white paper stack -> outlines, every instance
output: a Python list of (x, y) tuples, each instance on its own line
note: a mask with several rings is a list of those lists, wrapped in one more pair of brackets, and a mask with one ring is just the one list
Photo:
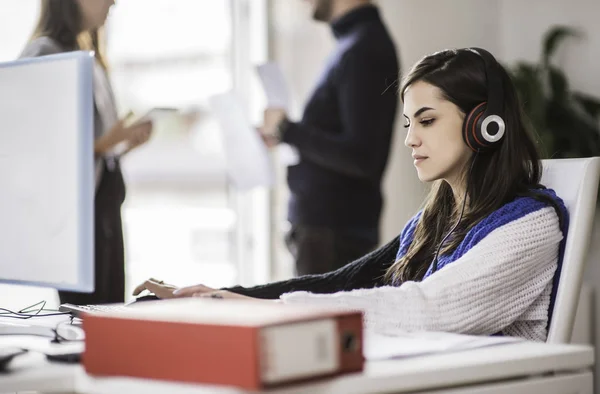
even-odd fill
[(521, 338), (502, 336), (481, 336), (465, 335), (441, 332), (413, 332), (392, 336), (369, 333), (365, 334), (364, 354), (365, 358), (372, 361), (396, 358), (411, 357), (429, 354), (453, 352), (522, 341)]
[(222, 135), (227, 165), (228, 176), (236, 188), (242, 190), (248, 190), (258, 186), (269, 187), (274, 184), (274, 173), (267, 148), (260, 136), (258, 131), (253, 128), (244, 111), (244, 107), (238, 97), (232, 92), (211, 96), (209, 103), (221, 126)]

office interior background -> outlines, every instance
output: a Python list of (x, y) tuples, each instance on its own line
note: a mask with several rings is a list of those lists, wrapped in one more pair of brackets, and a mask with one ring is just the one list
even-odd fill
[[(176, 107), (180, 113), (157, 123), (151, 142), (126, 158), (123, 164), (128, 189), (124, 210), (128, 298), (134, 286), (150, 276), (180, 285), (202, 282), (215, 287), (240, 283), (249, 285), (292, 276), (293, 263), (283, 244), (287, 194), (284, 167), (277, 167), (277, 187), (240, 192), (228, 182), (225, 159), (217, 122), (208, 109), (207, 97), (233, 89), (243, 98), (251, 121), (259, 125), (265, 101), (254, 72), (255, 65), (270, 60), (280, 64), (292, 91), (292, 118), (300, 117), (302, 107), (334, 41), (328, 26), (311, 21), (308, 7), (299, 0), (119, 0), (112, 10), (106, 28), (106, 51), (120, 112), (142, 111), (152, 107)], [(565, 71), (571, 88), (600, 98), (600, 23), (600, 0), (377, 0), (382, 15), (396, 43), (403, 72), (425, 54), (448, 47), (478, 46), (489, 49), (504, 64), (510, 66), (520, 61), (538, 62), (544, 33), (553, 25), (567, 25), (580, 30), (580, 37), (566, 40), (555, 56), (556, 65)], [(403, 147), (404, 132), (399, 115), (390, 162), (385, 176), (385, 206), (381, 231), (383, 243), (396, 236), (418, 207), (427, 190), (417, 179), (408, 150)], [(0, 0), (0, 62), (16, 59), (32, 31), (39, 7), (38, 0)], [(53, 290), (0, 285), (1, 304), (22, 307), (44, 299), (55, 305), (58, 300)], [(595, 226), (585, 282), (591, 298), (600, 293), (600, 226)], [(589, 303), (598, 309), (587, 325), (589, 338), (600, 338), (600, 302)]]

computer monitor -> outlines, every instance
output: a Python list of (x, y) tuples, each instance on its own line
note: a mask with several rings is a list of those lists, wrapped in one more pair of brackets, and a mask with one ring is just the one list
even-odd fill
[(90, 292), (94, 290), (93, 211), (94, 197), (93, 143), (93, 52), (78, 51), (69, 53), (17, 60), (0, 64), (0, 282), (50, 287), (60, 290)]

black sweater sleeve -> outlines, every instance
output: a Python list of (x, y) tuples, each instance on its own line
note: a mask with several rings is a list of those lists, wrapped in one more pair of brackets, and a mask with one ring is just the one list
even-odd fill
[(297, 291), (308, 291), (314, 293), (332, 293), (340, 291), (346, 291), (363, 288), (379, 287), (384, 285), (384, 276), (388, 268), (394, 263), (399, 246), (399, 236), (392, 241), (367, 255), (335, 271), (323, 274), (313, 275), (307, 275), (287, 280), (248, 288), (237, 286), (223, 289), (239, 294), (262, 299), (276, 299), (285, 293)]

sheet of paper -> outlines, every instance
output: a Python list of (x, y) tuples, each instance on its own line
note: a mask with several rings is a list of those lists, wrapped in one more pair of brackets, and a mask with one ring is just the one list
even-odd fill
[[(273, 108), (283, 108), (289, 115), (290, 109), (290, 93), (283, 74), (279, 66), (275, 63), (266, 63), (261, 65), (257, 66), (257, 72), (267, 99), (267, 106)], [(281, 164), (285, 166), (291, 166), (297, 164), (300, 159), (298, 151), (293, 147), (287, 144), (279, 144), (277, 155)]]
[(164, 119), (169, 117), (176, 116), (179, 110), (177, 108), (161, 107), (152, 108), (137, 114), (130, 111), (130, 115), (126, 117), (126, 125), (129, 126), (133, 125), (133, 124), (147, 121), (158, 122)]
[(208, 101), (220, 125), (223, 144), (225, 150), (228, 174), (235, 187), (242, 190), (246, 190), (261, 186), (266, 187), (272, 186), (274, 182), (274, 173), (269, 156), (268, 150), (257, 131), (252, 126), (245, 113), (242, 103), (234, 93), (230, 92), (213, 96)]
[(389, 336), (370, 333), (365, 333), (364, 352), (365, 358), (372, 361), (379, 360), (417, 356), (429, 354), (453, 352), (514, 342), (521, 341), (521, 338), (497, 336), (476, 336), (437, 332), (413, 332), (395, 336)]
[(279, 66), (275, 63), (266, 63), (261, 65), (257, 66), (257, 72), (267, 99), (267, 106), (274, 108), (282, 108), (289, 112), (290, 110), (290, 97), (289, 90), (286, 83), (285, 78)]

